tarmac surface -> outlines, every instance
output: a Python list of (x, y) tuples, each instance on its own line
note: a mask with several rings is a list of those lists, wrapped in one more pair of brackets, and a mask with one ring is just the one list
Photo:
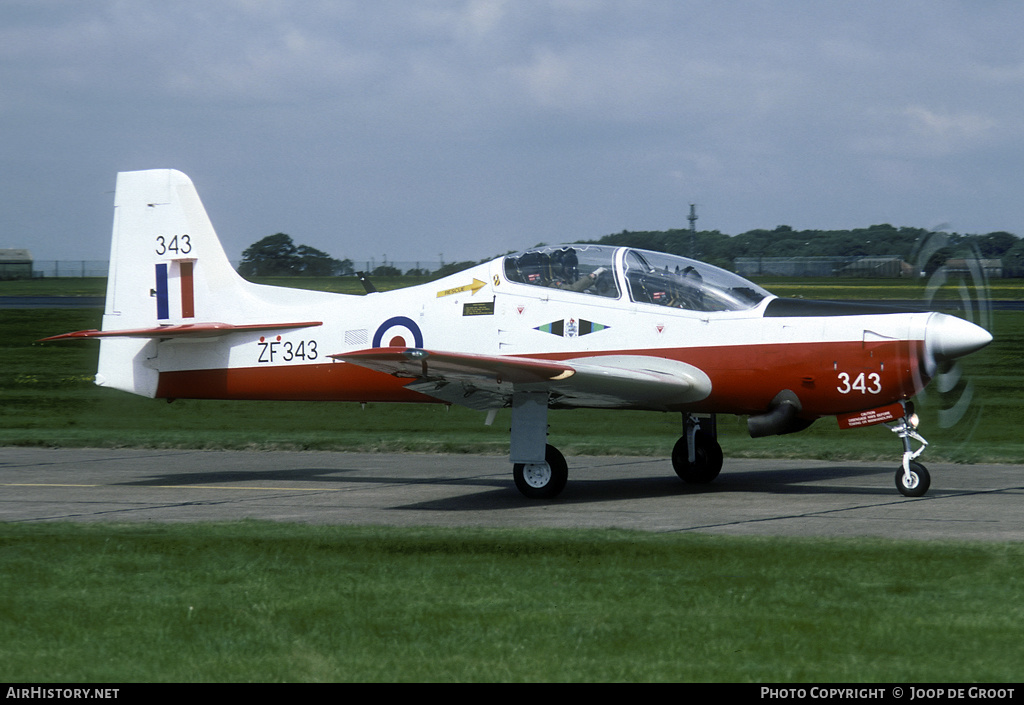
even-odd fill
[(545, 501), (526, 500), (514, 487), (507, 458), (498, 456), (291, 452), (0, 448), (0, 522), (216, 522), (249, 519), (317, 524), (472, 527), (614, 528), (655, 532), (696, 532), (737, 535), (843, 537), (864, 536), (925, 540), (1023, 541), (1024, 533), (1024, 466), (928, 464), (933, 484), (926, 497), (910, 499), (898, 494), (894, 484), (895, 464), (794, 460), (726, 459), (726, 467), (713, 485), (687, 486), (674, 475), (669, 459), (640, 457), (569, 457), (569, 485), (558, 499)]

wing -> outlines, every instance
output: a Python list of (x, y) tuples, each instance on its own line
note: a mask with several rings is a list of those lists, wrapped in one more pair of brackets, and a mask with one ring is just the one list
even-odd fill
[(378, 348), (331, 356), (335, 359), (411, 380), (407, 388), (447, 402), (482, 410), (501, 408), (510, 404), (513, 390), (549, 391), (549, 405), (555, 408), (589, 407), (603, 408), (670, 409), (706, 398), (711, 392), (711, 382), (707, 375), (692, 365), (660, 357), (636, 355), (606, 355), (564, 360), (550, 360), (536, 357), (494, 356), (400, 348)]
[(44, 338), (37, 342), (67, 339), (121, 337), (140, 338), (215, 337), (237, 332), (252, 332), (264, 330), (276, 330), (292, 328), (302, 328), (322, 325), (322, 322), (276, 323), (266, 324), (230, 324), (214, 322), (204, 322), (191, 324), (167, 325), (148, 328), (100, 331), (95, 329), (72, 332)]

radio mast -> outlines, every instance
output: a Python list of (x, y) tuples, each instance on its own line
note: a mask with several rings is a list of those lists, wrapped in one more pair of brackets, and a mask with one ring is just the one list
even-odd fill
[(687, 218), (690, 224), (691, 257), (695, 259), (697, 258), (696, 238), (696, 232), (695, 225), (698, 218), (696, 214), (696, 208), (695, 204), (690, 204), (690, 209), (688, 218)]

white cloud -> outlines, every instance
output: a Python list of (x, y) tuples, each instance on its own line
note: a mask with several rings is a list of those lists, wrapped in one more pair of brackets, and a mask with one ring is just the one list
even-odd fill
[[(176, 166), (190, 172), (237, 249), (278, 229), (337, 255), (360, 255), (340, 249), (390, 241), (421, 258), (460, 247), (469, 258), (566, 237), (593, 237), (623, 229), (685, 226), (686, 203), (702, 203), (701, 225), (735, 233), (785, 222), (806, 227), (852, 227), (886, 220), (906, 226), (937, 203), (944, 208), (970, 184), (992, 184), (984, 206), (963, 200), (962, 229), (1024, 231), (1024, 205), (1018, 205), (1024, 142), (1018, 98), (1024, 85), (1024, 47), (1018, 38), (1024, 7), (1009, 3), (923, 2), (795, 3), (625, 0), (223, 0), (103, 0), (72, 4), (10, 0), (0, 5), (0, 180), (0, 227), (38, 234), (38, 242), (76, 257), (107, 250), (108, 203), (81, 180), (86, 174), (102, 195), (119, 169)], [(82, 228), (81, 201), (89, 199), (100, 214), (94, 227)], [(81, 200), (64, 208), (51, 207), (68, 193)], [(886, 215), (875, 215), (863, 205), (884, 203)], [(60, 233), (90, 231), (70, 244)], [(924, 178), (941, 166), (943, 178)]]
[(912, 106), (904, 109), (903, 114), (908, 120), (910, 129), (930, 146), (930, 151), (945, 153), (969, 148), (974, 144), (985, 139), (993, 133), (997, 126), (996, 120), (980, 114), (968, 112), (952, 113), (939, 112), (920, 106)]

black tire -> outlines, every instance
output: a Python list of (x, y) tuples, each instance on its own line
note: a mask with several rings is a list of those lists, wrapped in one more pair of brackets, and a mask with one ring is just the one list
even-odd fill
[(707, 484), (713, 482), (719, 474), (723, 465), (723, 452), (717, 440), (705, 433), (697, 431), (695, 435), (695, 462), (691, 464), (689, 460), (688, 446), (686, 436), (681, 437), (675, 445), (672, 454), (672, 462), (674, 470), (681, 479), (690, 484)]
[(908, 497), (919, 497), (924, 495), (928, 490), (930, 486), (930, 475), (927, 469), (921, 464), (915, 461), (910, 461), (909, 466), (911, 473), (911, 479), (909, 485), (905, 480), (905, 474), (902, 466), (897, 469), (895, 476), (895, 484), (900, 493)]
[(559, 495), (567, 484), (568, 470), (565, 458), (556, 448), (550, 445), (546, 445), (545, 464), (526, 464), (520, 463), (514, 464), (513, 471), (514, 481), (517, 488), (523, 495), (531, 499), (550, 499)]

